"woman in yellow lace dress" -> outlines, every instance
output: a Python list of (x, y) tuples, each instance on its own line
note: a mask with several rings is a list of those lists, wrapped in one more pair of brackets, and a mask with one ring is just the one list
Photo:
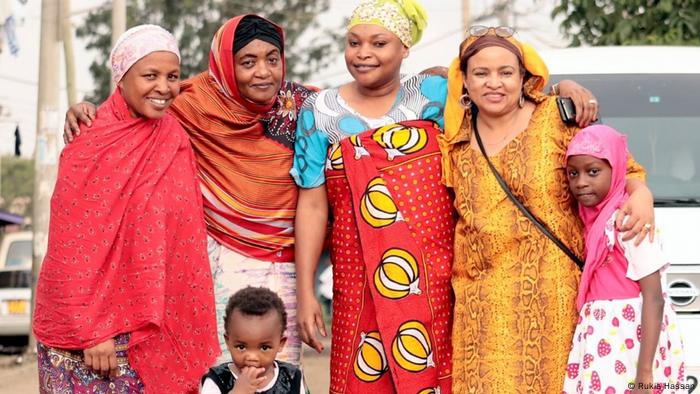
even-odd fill
[[(501, 28), (490, 28), (466, 39), (461, 45), (460, 56), (450, 67), (445, 137), (443, 143), (445, 182), (455, 191), (455, 206), (459, 215), (456, 231), (452, 282), (455, 294), (453, 337), (453, 391), (457, 393), (533, 393), (560, 392), (576, 319), (575, 298), (580, 273), (578, 266), (520, 212), (499, 185), (474, 139), (475, 129), (479, 132), (487, 154), (517, 198), (576, 254), (582, 258), (584, 245), (581, 225), (573, 208), (573, 201), (566, 187), (564, 157), (568, 143), (579, 128), (566, 126), (560, 119), (555, 99), (540, 93), (548, 76), (547, 68), (534, 50), (514, 39), (511, 31)], [(641, 232), (644, 224), (653, 220), (651, 194), (639, 179), (644, 177), (643, 168), (630, 160), (627, 190), (633, 194), (634, 212), (642, 212), (628, 220), (633, 233)]]

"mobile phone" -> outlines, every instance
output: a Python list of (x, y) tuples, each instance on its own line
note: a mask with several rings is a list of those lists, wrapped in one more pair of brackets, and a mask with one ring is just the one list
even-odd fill
[(576, 124), (576, 111), (575, 106), (572, 99), (567, 97), (557, 97), (556, 101), (561, 118), (564, 123), (569, 124)]

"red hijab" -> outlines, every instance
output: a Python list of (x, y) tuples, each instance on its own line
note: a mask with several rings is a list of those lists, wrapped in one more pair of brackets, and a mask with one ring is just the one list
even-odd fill
[(609, 256), (616, 260), (625, 261), (624, 252), (617, 244), (609, 246), (605, 231), (606, 224), (616, 210), (627, 200), (628, 196), (625, 190), (628, 153), (625, 136), (609, 126), (601, 125), (593, 125), (583, 129), (571, 140), (565, 157), (577, 155), (587, 155), (606, 160), (612, 168), (611, 184), (607, 196), (594, 207), (586, 207), (579, 204), (578, 211), (585, 227), (586, 258), (577, 298), (577, 309), (581, 308), (585, 302), (591, 280), (595, 272)]
[(96, 119), (91, 129), (62, 150), (58, 178), (52, 199), (48, 249), (38, 281), (33, 329), (38, 340), (47, 346), (65, 349), (83, 350), (123, 333), (130, 333), (129, 362), (143, 381), (147, 392), (182, 392), (197, 389), (200, 379), (219, 352), (211, 275), (207, 257), (201, 195), (195, 181), (195, 162), (188, 138), (181, 126), (170, 114), (158, 119), (132, 118), (122, 94), (117, 89), (98, 110)]

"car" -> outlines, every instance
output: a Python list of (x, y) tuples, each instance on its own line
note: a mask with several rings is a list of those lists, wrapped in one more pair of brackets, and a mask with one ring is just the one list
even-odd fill
[(31, 282), (32, 272), (32, 233), (27, 231), (5, 233), (0, 243), (0, 350), (17, 350), (27, 345), (30, 331)]
[(647, 170), (647, 183), (654, 195), (655, 203), (655, 217), (662, 248), (671, 265), (666, 273), (668, 294), (676, 312), (684, 342), (688, 382), (697, 384), (700, 373), (700, 314), (700, 198), (700, 69), (700, 47), (627, 46), (623, 47), (588, 47), (543, 51), (542, 56), (550, 71), (552, 83), (565, 79), (573, 79), (593, 92), (598, 101), (601, 121), (627, 134), (630, 152)]

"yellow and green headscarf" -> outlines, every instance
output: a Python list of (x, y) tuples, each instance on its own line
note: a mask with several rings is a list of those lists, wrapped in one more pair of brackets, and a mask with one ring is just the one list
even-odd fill
[(421, 38), (427, 24), (427, 14), (425, 10), (419, 2), (415, 0), (363, 0), (356, 8), (353, 12), (348, 25), (348, 30), (357, 25), (362, 24), (371, 24), (383, 27), (397, 36), (405, 46), (409, 48), (417, 43)]

